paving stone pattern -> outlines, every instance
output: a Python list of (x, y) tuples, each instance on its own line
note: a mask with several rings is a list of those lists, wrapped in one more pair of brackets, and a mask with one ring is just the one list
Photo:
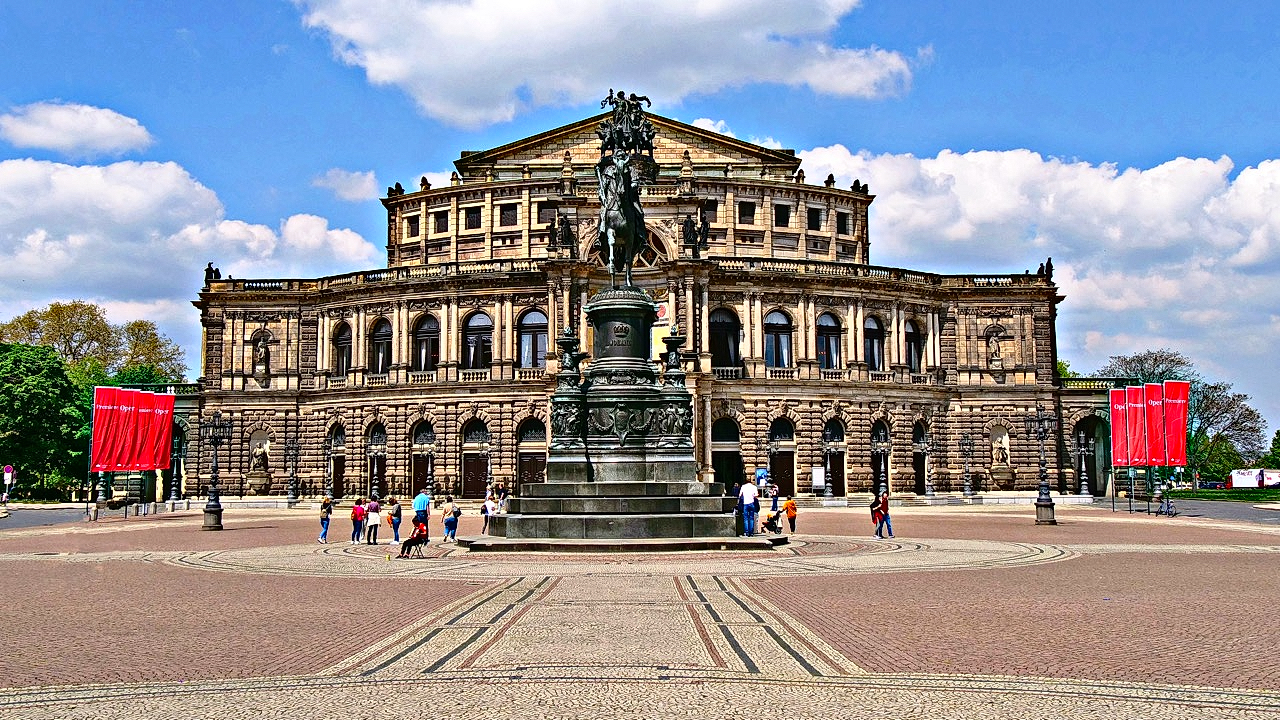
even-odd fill
[(1157, 523), (1083, 509), (1058, 511), (1064, 525), (1038, 529), (1024, 511), (905, 510), (895, 515), (896, 540), (880, 542), (861, 537), (860, 511), (807, 511), (792, 545), (776, 553), (697, 552), (634, 556), (527, 553), (479, 556), (437, 543), (417, 560), (388, 559), (387, 545), (314, 544), (314, 525), (276, 510), (229, 521), (235, 532), (199, 533), (197, 513), (107, 524), (0, 532), (0, 603), (21, 609), (22, 630), (0, 636), (0, 718), (376, 718), (429, 716), (504, 718), (803, 717), (918, 718), (1255, 718), (1280, 716), (1280, 670), (1273, 661), (1280, 634), (1265, 612), (1280, 590), (1280, 535), (1256, 525), (1202, 521)]

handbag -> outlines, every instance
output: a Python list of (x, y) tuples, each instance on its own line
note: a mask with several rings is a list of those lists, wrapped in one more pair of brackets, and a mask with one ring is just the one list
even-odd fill
[(453, 517), (458, 518), (461, 516), (462, 512), (461, 508), (455, 507), (452, 512)]

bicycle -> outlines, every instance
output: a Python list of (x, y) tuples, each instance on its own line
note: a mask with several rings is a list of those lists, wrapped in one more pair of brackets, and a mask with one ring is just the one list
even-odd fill
[(1163, 515), (1170, 518), (1174, 517), (1179, 513), (1172, 498), (1166, 497), (1163, 497), (1160, 504), (1155, 512), (1156, 515)]

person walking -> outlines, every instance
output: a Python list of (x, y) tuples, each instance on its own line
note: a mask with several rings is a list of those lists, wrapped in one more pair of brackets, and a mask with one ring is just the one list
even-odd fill
[(352, 523), (351, 544), (357, 544), (362, 536), (363, 526), (366, 516), (366, 511), (363, 498), (357, 498), (350, 515)]
[(497, 512), (497, 505), (493, 495), (489, 495), (486, 499), (481, 508), (481, 512), (483, 517), (482, 534), (487, 534), (492, 516)]
[(393, 497), (388, 500), (390, 501), (386, 510), (389, 523), (393, 531), (393, 539), (390, 544), (395, 545), (400, 544), (399, 529), (402, 518), (402, 508), (397, 498)]
[(768, 486), (768, 492), (771, 499), (771, 511), (775, 513), (779, 511), (779, 489), (776, 484), (770, 483)]
[(372, 545), (378, 545), (378, 535), (379, 525), (381, 521), (381, 505), (375, 500), (371, 498), (366, 507), (366, 543)]
[(442, 509), (442, 520), (444, 536), (442, 543), (452, 541), (456, 542), (456, 532), (459, 519), (462, 513), (461, 509), (455, 504), (452, 495), (446, 497), (446, 502)]
[(873, 521), (876, 522), (874, 536), (877, 539), (884, 539), (883, 531), (887, 530), (889, 538), (894, 538), (889, 510), (889, 496), (887, 490), (882, 490), (872, 507), (872, 511)]
[(782, 510), (786, 516), (791, 534), (795, 534), (797, 510), (797, 506), (793, 497), (789, 497), (782, 503)]
[(320, 519), (321, 531), (319, 536), (317, 542), (323, 544), (327, 544), (327, 535), (332, 514), (333, 508), (332, 498), (324, 497), (321, 503), (320, 512)]
[(744, 483), (739, 490), (739, 503), (742, 511), (744, 535), (749, 537), (755, 535), (757, 520), (757, 514), (759, 510), (758, 489), (754, 483)]
[(425, 523), (429, 516), (429, 510), (431, 501), (426, 489), (422, 488), (412, 501), (412, 508), (415, 514), (413, 521), (415, 526), (420, 522)]

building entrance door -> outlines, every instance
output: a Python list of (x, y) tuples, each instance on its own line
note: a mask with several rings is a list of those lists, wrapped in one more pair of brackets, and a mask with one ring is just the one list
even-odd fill
[(336, 499), (345, 497), (345, 456), (341, 455), (336, 455), (331, 458), (332, 466), (332, 473), (333, 495)]
[(518, 456), (517, 483), (515, 490), (517, 496), (524, 496), (523, 488), (527, 484), (545, 482), (546, 460), (545, 454), (520, 452)]
[(430, 464), (431, 460), (429, 456), (420, 454), (414, 454), (411, 460), (411, 482), (406, 495), (416, 495), (417, 491), (421, 489), (428, 489), (428, 492), (434, 495), (434, 490), (431, 486), (430, 477)]
[(846, 495), (845, 480), (845, 452), (837, 452), (830, 455), (830, 474), (828, 481), (832, 487), (832, 495), (838, 497)]
[(794, 451), (780, 451), (770, 457), (770, 473), (773, 483), (778, 487), (778, 491), (781, 496), (792, 497), (795, 493), (794, 458)]
[(738, 450), (729, 451), (712, 451), (712, 465), (715, 482), (724, 485), (724, 493), (732, 493), (734, 486), (742, 484), (744, 477), (744, 466), (741, 454)]
[(463, 456), (463, 472), (461, 490), (461, 498), (483, 499), (486, 495), (488, 478), (489, 462), (488, 458), (477, 454), (468, 453)]
[(927, 454), (916, 451), (913, 455), (914, 485), (914, 492), (918, 495), (926, 495)]

